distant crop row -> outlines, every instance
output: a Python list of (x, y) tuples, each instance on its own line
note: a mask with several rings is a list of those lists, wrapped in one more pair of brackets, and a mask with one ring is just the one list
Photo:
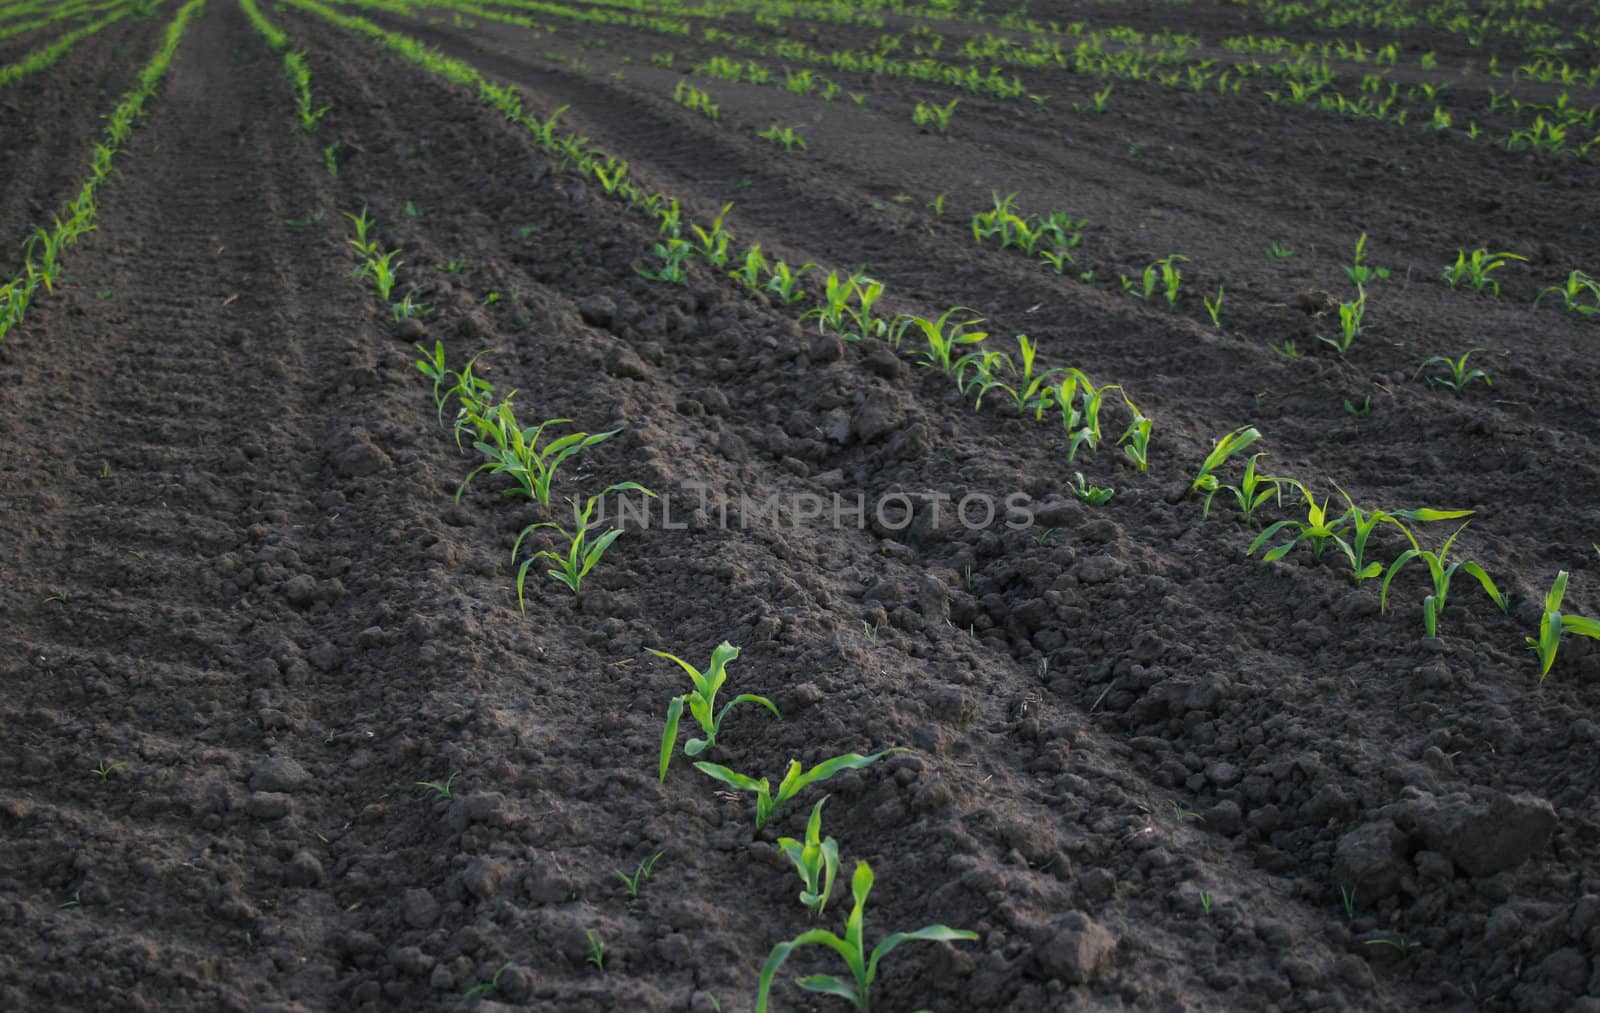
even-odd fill
[(0, 339), (23, 320), (40, 286), (50, 293), (63, 268), (62, 254), (95, 227), (97, 193), (110, 175), (113, 159), (130, 138), (136, 121), (148, 100), (153, 96), (176, 51), (187, 25), (206, 0), (191, 0), (180, 9), (170, 25), (159, 48), (140, 73), (134, 87), (124, 95), (108, 117), (102, 141), (94, 147), (90, 161), (90, 172), (76, 195), (56, 214), (52, 228), (36, 228), (24, 246), (24, 262), (18, 273), (0, 287)]

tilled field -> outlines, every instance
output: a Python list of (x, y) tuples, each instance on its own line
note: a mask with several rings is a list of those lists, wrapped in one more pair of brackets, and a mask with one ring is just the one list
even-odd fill
[[(857, 862), (871, 864), (865, 941), (941, 923), (976, 938), (907, 942), (885, 958), (872, 989), (876, 1010), (1600, 1008), (1600, 655), (1576, 624), (1545, 679), (1531, 650), (1557, 572), (1570, 573), (1563, 614), (1600, 615), (1597, 314), (1541, 291), (1600, 265), (1598, 156), (1504, 141), (1524, 120), (1474, 111), (1502, 89), (1531, 105), (1592, 106), (1596, 85), (1516, 77), (1541, 51), (1511, 37), (1274, 22), (1266, 5), (1032, 4), (1035, 27), (920, 10), (748, 5), (289, 4), (259, 12), (288, 42), (276, 49), (236, 2), (208, 0), (193, 17), (48, 286), (41, 239), (0, 265), (32, 298), (0, 344), (0, 1008), (750, 1010), (773, 945), (820, 926), (842, 933)], [(171, 0), (116, 21), (0, 91), (0, 234), (18, 243), (75, 197), (108, 115), (181, 15)], [(1202, 88), (979, 58), (1025, 90), (1010, 98), (874, 72), (819, 69), (800, 53), (922, 47), (947, 62), (983, 36), (1128, 40), (1117, 26), (1194, 35)], [(1402, 46), (1384, 81), (1437, 88), (1452, 129), (1342, 115), (1215, 85), (1241, 35)], [(783, 715), (739, 704), (702, 760), (777, 782), (790, 762), (902, 749), (808, 787), (756, 830), (753, 798), (696, 770), (681, 748), (658, 778), (662, 720), (690, 680), (652, 647), (703, 667), (723, 640), (739, 647), (722, 700), (760, 693)], [(484, 436), (445, 393), (465, 372), (543, 435), (617, 432), (565, 460), (545, 508), (479, 467)], [(1442, 562), (1481, 563), (1504, 608), (1464, 564), (1426, 637), (1427, 559), (1385, 571), (1409, 546), (1400, 524), (1378, 521), (1355, 581), (1351, 521), (1317, 527), (1305, 500), (1346, 517), (1346, 495), (1363, 509), (1473, 511)], [(921, 331), (818, 322), (827, 272), (883, 282), (876, 318), (968, 321), (1011, 359), (929, 369)], [(1108, 388), (1102, 436), (1076, 444), (1058, 401), (1027, 402), (1016, 334), (1037, 341), (1039, 361)], [(574, 594), (526, 559), (567, 550), (568, 506), (626, 482), (602, 501), (621, 533)], [(1061, 269), (974, 232), (972, 221), (1013, 192), (1020, 221), (1062, 210), (1078, 237)], [(838, 841), (840, 882), (817, 917), (781, 849), (824, 795), (822, 834)], [(1250, 426), (1261, 436), (1216, 469), (1222, 485), (1241, 483), (1246, 459), (1287, 481), (1247, 520), (1233, 493), (1190, 489), (1217, 439)], [(848, 1008), (794, 986), (796, 975), (846, 973), (828, 950), (805, 946), (775, 975), (772, 1010)], [(0, 6), (0, 60), (10, 65), (106, 11), (5, 35), (41, 14)], [(807, 273), (795, 302), (734, 277), (750, 245)], [(1517, 252), (1477, 294), (1440, 273), (1472, 250)], [(1263, 563), (1257, 532), (1282, 519), (1313, 528), (1284, 558)], [(1435, 554), (1464, 519), (1391, 516)], [(770, 64), (766, 85), (690, 72), (716, 58)], [(1125, 450), (1134, 406), (1152, 421), (1146, 471)], [(1172, 253), (1182, 281), (1142, 298), (1143, 271)], [(837, 83), (834, 98), (785, 90), (784, 66)], [(911, 123), (915, 105), (954, 100), (947, 134)], [(284, 52), (302, 52), (310, 104), (299, 114)], [(728, 202), (729, 262), (713, 264), (713, 221)], [(437, 388), (416, 366), (438, 344), (451, 372)], [(1468, 351), (1462, 390), (1426, 382)], [(380, 298), (372, 259), (392, 252), (395, 288)], [(671, 271), (676, 240), (692, 251), (679, 284), (643, 276)], [(1330, 347), (1359, 297), (1359, 329), (1343, 354)], [(712, 97), (716, 119), (682, 105), (683, 84)], [(805, 139), (789, 152), (757, 135), (777, 124)], [(1334, 60), (1351, 87), (1379, 64)], [(1099, 505), (1073, 495), (1076, 483), (1116, 489)], [(1592, 4), (1563, 12), (1592, 34)]]

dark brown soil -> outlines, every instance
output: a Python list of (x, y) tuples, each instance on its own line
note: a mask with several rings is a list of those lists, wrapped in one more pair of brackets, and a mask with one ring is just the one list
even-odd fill
[[(948, 140), (912, 127), (912, 104), (958, 93), (856, 75), (864, 106), (691, 77), (723, 104), (715, 123), (670, 101), (704, 43), (561, 22), (552, 35), (485, 21), (371, 15), (521, 88), (530, 111), (552, 111), (705, 224), (724, 203), (740, 243), (884, 280), (893, 312), (975, 307), (996, 342), (1026, 332), (1047, 360), (1120, 385), (1157, 423), (1147, 475), (1106, 444), (1067, 463), (1065, 437), (990, 398), (978, 412), (940, 375), (877, 343), (843, 344), (698, 262), (684, 287), (641, 279), (656, 232), (460, 89), (304, 12), (267, 11), (307, 55), (317, 102), (334, 107), (314, 135), (298, 131), (281, 66), (233, 4), (211, 0), (101, 194), (98, 228), (67, 255), (69, 279), (0, 344), (0, 728), (0, 1008), (695, 1010), (749, 1010), (770, 947), (814, 925), (775, 839), (799, 833), (817, 797), (848, 869), (864, 858), (876, 872), (867, 937), (938, 922), (980, 933), (975, 942), (906, 945), (883, 962), (876, 1009), (1600, 1009), (1600, 653), (1571, 636), (1545, 683), (1525, 645), (1555, 572), (1570, 570), (1569, 612), (1600, 610), (1595, 318), (1531, 301), (1575, 267), (1600, 275), (1594, 159), (1553, 158), (1239, 98), (1118, 82), (1105, 115), (1075, 111), (1101, 81), (1017, 70), (1046, 104), (962, 97)], [(1375, 581), (1354, 586), (1337, 551), (1266, 564), (1244, 554), (1256, 530), (1220, 498), (1208, 518), (1181, 494), (1217, 436), (1247, 423), (1261, 429), (1267, 469), (1371, 506), (1475, 509), (1456, 546), (1511, 594), (1505, 615), (1461, 572), (1436, 639), (1423, 637), (1421, 564), (1397, 577), (1384, 614)], [(622, 432), (566, 463), (558, 497), (639, 481), (668, 501), (622, 535), (576, 596), (530, 570), (526, 614), (518, 609), (511, 544), (542, 513), (485, 476), (454, 497), (478, 458), (456, 447), (413, 360), (436, 339), (515, 398), (520, 417)], [(155, 47), (173, 7), (115, 28), (0, 101), (0, 223), (16, 241), (70, 193), (106, 113)], [(770, 695), (784, 719), (736, 708), (711, 759), (775, 779), (790, 760), (909, 749), (807, 791), (754, 833), (752, 808), (678, 759), (657, 784), (660, 720), (686, 678), (647, 646), (702, 664), (724, 638), (741, 647), (728, 690)], [(1089, 219), (1076, 277), (974, 242), (966, 224), (995, 191)], [(346, 217), (366, 205), (429, 316), (403, 328), (353, 271)], [(1367, 326), (1345, 359), (1316, 347), (1338, 324), (1301, 308), (1319, 292), (1349, 295), (1342, 267), (1361, 232), (1391, 277), (1370, 286)], [(1095, 6), (1090, 23), (1236, 34), (1220, 7)], [(1459, 247), (1523, 252), (1491, 299), (1438, 280)], [(1189, 256), (1178, 306), (1130, 298), (1116, 279), (1172, 252)], [(1455, 394), (1413, 378), (1423, 358), (1469, 351), (1494, 382)], [(842, 525), (759, 515), (739, 498), (865, 501)], [(961, 524), (953, 503), (1026, 494), (1032, 526)], [(804, 949), (781, 974), (775, 1009), (844, 1009), (786, 982), (833, 966)], [(1453, 68), (1478, 51), (1418, 28), (1405, 41)], [(788, 154), (754, 136), (773, 121), (801, 124), (809, 149)], [(1076, 471), (1117, 493), (1104, 507), (1080, 505), (1065, 487)], [(818, 47), (861, 46), (880, 30), (824, 25)], [(616, 875), (661, 851), (654, 874), (632, 900)], [(908, 526), (872, 508), (897, 493), (917, 506)], [(822, 922), (835, 929), (849, 902), (842, 884)], [(1220, 330), (1200, 301), (1225, 287)], [(1287, 338), (1308, 354), (1290, 363), (1268, 347)], [(1387, 531), (1374, 544), (1386, 561), (1405, 545)]]

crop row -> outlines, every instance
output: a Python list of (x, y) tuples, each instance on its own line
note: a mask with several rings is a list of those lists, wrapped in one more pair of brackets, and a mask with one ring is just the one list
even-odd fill
[(0, 286), (0, 339), (22, 321), (40, 285), (50, 292), (62, 269), (61, 254), (95, 226), (97, 191), (110, 175), (113, 159), (131, 136), (135, 122), (167, 70), (189, 21), (204, 6), (205, 0), (191, 0), (180, 9), (169, 26), (161, 46), (139, 74), (135, 86), (125, 94), (109, 116), (103, 140), (95, 146), (90, 159), (90, 173), (75, 196), (56, 214), (52, 228), (36, 228), (25, 244), (23, 266), (11, 280)]
[(13, 8), (5, 17), (25, 17), (32, 14), (43, 12), (46, 16), (20, 21), (0, 27), (0, 41), (60, 22), (76, 18), (80, 19), (124, 5), (128, 0), (107, 0), (109, 2), (69, 4), (57, 7), (46, 4)]
[[(569, 433), (540, 444), (546, 430), (568, 420), (554, 419), (524, 428), (516, 421), (510, 393), (495, 401), (493, 387), (472, 372), (477, 355), (452, 371), (442, 341), (430, 350), (419, 346), (418, 370), (433, 382), (433, 395), (440, 420), (453, 399), (456, 407), (455, 436), (458, 444), (466, 433), (486, 460), (464, 479), (457, 498), (474, 476), (484, 472), (511, 477), (514, 491), (549, 511), (560, 464), (617, 433)], [(865, 1012), (881, 959), (906, 941), (971, 941), (977, 933), (935, 924), (913, 932), (890, 934), (869, 950), (864, 935), (865, 906), (875, 878), (869, 863), (859, 861), (850, 879), (853, 903), (840, 934), (815, 927), (773, 947), (759, 974), (756, 1010), (766, 1011), (777, 972), (795, 950), (813, 945), (832, 949), (844, 960), (847, 976), (815, 975), (796, 980), (803, 989), (846, 997)], [(758, 703), (779, 716), (768, 698), (743, 693), (718, 709), (717, 696), (740, 649), (725, 642), (717, 648), (705, 672), (664, 650), (652, 652), (679, 665), (691, 678), (694, 690), (669, 700), (657, 763), (659, 778), (665, 781), (686, 710), (704, 737), (689, 738), (682, 750), (692, 759), (711, 754), (729, 709), (740, 703)], [(528, 568), (540, 557), (557, 564), (550, 575), (577, 593), (582, 578), (621, 532), (615, 528), (597, 535), (590, 518), (601, 495), (626, 492), (651, 493), (635, 482), (615, 483), (585, 501), (572, 500), (575, 519), (572, 531), (548, 519), (525, 527), (513, 548), (513, 565), (523, 541), (539, 529), (554, 528), (569, 546), (564, 552), (543, 551), (523, 562), (517, 578), (519, 601)], [(777, 784), (703, 759), (694, 759), (695, 768), (724, 786), (755, 797), (755, 827), (763, 827), (791, 798), (840, 772), (868, 766), (898, 749), (868, 755), (845, 753), (805, 769), (793, 761)], [(819, 916), (830, 898), (839, 864), (839, 845), (821, 834), (821, 800), (812, 808), (804, 840), (782, 837), (777, 846), (801, 875), (804, 905)], [(357, 276), (369, 280), (386, 304), (393, 298), (399, 264), (375, 239), (373, 222), (364, 211), (347, 215), (356, 233), (350, 242), (360, 261)], [(370, 33), (438, 68), (443, 58), (408, 45), (372, 26)], [(632, 877), (618, 873), (634, 893), (650, 872), (643, 864)], [(508, 102), (512, 95), (480, 80), (480, 94)], [(603, 970), (604, 944), (591, 935), (591, 961)], [(453, 64), (448, 71), (454, 81), (477, 74), (465, 65)], [(554, 133), (554, 119), (534, 125), (537, 133), (547, 137)], [(314, 0), (291, 0), (295, 5), (322, 14)]]
[[(1297, 478), (1267, 474), (1258, 467), (1262, 452), (1250, 455), (1236, 484), (1225, 484), (1218, 474), (1223, 465), (1262, 438), (1255, 427), (1242, 427), (1219, 438), (1188, 487), (1188, 495), (1204, 494), (1203, 515), (1208, 516), (1214, 499), (1224, 492), (1236, 503), (1247, 526), (1259, 523), (1258, 512), (1269, 503), (1281, 507), (1286, 493), (1305, 507), (1305, 520), (1288, 517), (1266, 525), (1252, 539), (1246, 555), (1262, 550), (1265, 563), (1281, 560), (1303, 544), (1309, 548), (1313, 561), (1320, 561), (1328, 549), (1336, 548), (1348, 565), (1348, 573), (1356, 586), (1381, 577), (1379, 609), (1387, 612), (1391, 583), (1410, 563), (1420, 561), (1427, 568), (1430, 584), (1421, 604), (1426, 636), (1435, 639), (1453, 581), (1458, 572), (1473, 577), (1502, 613), (1509, 609), (1509, 600), (1478, 561), (1451, 559), (1450, 552), (1474, 511), (1436, 508), (1363, 509), (1337, 483), (1333, 486), (1346, 505), (1342, 512), (1329, 513), (1330, 497), (1319, 501), (1309, 486)], [(1538, 635), (1524, 638), (1539, 659), (1541, 682), (1548, 676), (1565, 632), (1600, 639), (1600, 621), (1560, 611), (1569, 576), (1561, 570), (1546, 596)], [(1425, 548), (1408, 522), (1425, 522), (1463, 520), (1437, 549)], [(1385, 529), (1400, 533), (1406, 546), (1387, 564), (1371, 557), (1373, 535)]]
[[(114, 10), (105, 17), (67, 33), (55, 41), (29, 53), (17, 62), (0, 68), (0, 87), (4, 87), (52, 66), (78, 43), (133, 13), (135, 8), (125, 6)], [(153, 10), (165, 0), (152, 0), (148, 9)]]

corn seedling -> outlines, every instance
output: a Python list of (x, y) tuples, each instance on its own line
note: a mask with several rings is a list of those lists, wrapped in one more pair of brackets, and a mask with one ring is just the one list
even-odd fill
[(870, 865), (862, 860), (856, 867), (851, 883), (854, 905), (845, 923), (845, 934), (842, 938), (830, 931), (821, 929), (810, 930), (773, 948), (761, 971), (755, 1013), (766, 1013), (773, 979), (794, 950), (803, 946), (820, 945), (830, 948), (843, 959), (850, 973), (850, 981), (828, 975), (814, 975), (797, 979), (795, 983), (807, 991), (838, 996), (849, 1000), (859, 1013), (870, 1013), (869, 994), (882, 958), (905, 942), (922, 941), (946, 942), (978, 939), (977, 933), (936, 924), (912, 932), (894, 933), (886, 937), (868, 954), (864, 941), (864, 908), (875, 879)]
[(731, 201), (723, 206), (709, 229), (696, 225), (691, 225), (691, 231), (699, 242), (699, 252), (713, 265), (723, 267), (727, 265), (729, 256), (728, 249), (731, 237), (724, 227), (724, 219), (734, 205)]
[(1357, 418), (1366, 418), (1370, 416), (1372, 411), (1371, 396), (1367, 394), (1359, 408), (1349, 399), (1345, 399), (1343, 403), (1344, 410), (1349, 414)]
[(1338, 337), (1333, 339), (1319, 334), (1317, 339), (1335, 349), (1341, 357), (1345, 355), (1360, 331), (1366, 306), (1366, 294), (1364, 289), (1358, 288), (1358, 294), (1356, 299), (1340, 303), (1338, 308), (1341, 329)]
[(665, 851), (659, 850), (651, 856), (639, 862), (632, 876), (628, 875), (620, 870), (613, 870), (614, 874), (624, 883), (630, 899), (637, 899), (641, 887), (651, 877), (654, 867)]
[(1202, 297), (1203, 303), (1214, 326), (1220, 330), (1220, 313), (1224, 296), (1224, 287), (1219, 285), (1215, 299)]
[(806, 142), (793, 126), (781, 126), (774, 124), (767, 129), (758, 133), (758, 137), (783, 147), (785, 151), (792, 151), (797, 148), (801, 150), (807, 150)]
[(438, 798), (449, 799), (453, 798), (452, 785), (455, 778), (461, 771), (453, 771), (444, 782), (428, 781), (417, 781), (417, 785), (433, 790)]
[(1198, 491), (1207, 493), (1207, 509), (1211, 498), (1220, 488), (1215, 472), (1230, 458), (1261, 438), (1260, 431), (1252, 427), (1241, 427), (1219, 439), (1205, 459), (1200, 470), (1192, 481), (1186, 496)]
[(1561, 298), (1566, 309), (1585, 315), (1600, 314), (1600, 280), (1590, 276), (1579, 270), (1573, 270), (1563, 284), (1545, 288), (1535, 300), (1535, 305), (1552, 292)]
[(763, 828), (780, 807), (809, 785), (825, 780), (844, 770), (864, 768), (884, 756), (893, 753), (908, 751), (902, 748), (894, 748), (867, 756), (855, 753), (843, 754), (824, 761), (803, 772), (799, 760), (792, 760), (774, 795), (768, 778), (756, 779), (719, 765), (699, 760), (694, 765), (705, 774), (739, 791), (753, 792), (757, 795), (756, 830)]
[(816, 915), (821, 915), (832, 892), (839, 864), (839, 847), (834, 837), (823, 838), (821, 834), (821, 816), (826, 796), (815, 804), (807, 823), (804, 841), (782, 836), (777, 841), (778, 848), (794, 865), (804, 884), (804, 888), (799, 895), (801, 902)]
[(942, 217), (944, 212), (944, 205), (947, 197), (947, 193), (940, 193), (931, 201), (926, 206), (934, 211), (935, 217)]
[(603, 973), (604, 969), (604, 960), (607, 947), (595, 931), (586, 929), (586, 937), (588, 942), (589, 952), (586, 958), (586, 962), (591, 964)]
[(1426, 378), (1430, 387), (1437, 386), (1447, 387), (1458, 393), (1476, 380), (1482, 380), (1486, 386), (1492, 386), (1492, 379), (1481, 369), (1467, 370), (1467, 360), (1473, 351), (1483, 351), (1475, 348), (1455, 360), (1445, 356), (1433, 356), (1423, 361), (1414, 375), (1413, 380), (1431, 366), (1440, 365), (1444, 366), (1448, 372), (1447, 376), (1430, 375)]
[(674, 101), (692, 111), (700, 112), (709, 119), (716, 120), (720, 119), (720, 106), (705, 92), (680, 79), (674, 91)]
[[(1069, 367), (1063, 370), (1064, 378), (1056, 387), (1053, 397), (1061, 413), (1063, 427), (1069, 437), (1068, 461), (1072, 461), (1080, 447), (1087, 444), (1092, 451), (1098, 449), (1102, 434), (1100, 414), (1106, 395), (1113, 391), (1121, 391), (1115, 384), (1096, 388), (1086, 374), (1075, 368)], [(1148, 434), (1147, 430), (1143, 435), (1147, 447)], [(1131, 438), (1125, 433), (1124, 438)]]
[(1115, 489), (1110, 487), (1097, 487), (1088, 484), (1082, 472), (1076, 472), (1074, 482), (1068, 484), (1069, 490), (1081, 501), (1091, 505), (1103, 505), (1115, 495)]
[(359, 213), (341, 212), (345, 217), (352, 221), (356, 234), (355, 238), (347, 241), (357, 252), (364, 259), (374, 256), (378, 248), (376, 242), (369, 239), (369, 234), (374, 222), (367, 214), (367, 208), (365, 204)]
[(1420, 559), (1427, 565), (1432, 583), (1432, 593), (1424, 597), (1423, 608), (1427, 637), (1437, 637), (1437, 620), (1444, 610), (1451, 581), (1457, 571), (1462, 570), (1475, 578), (1498, 607), (1504, 612), (1508, 606), (1507, 597), (1499, 591), (1487, 572), (1477, 562), (1461, 561), (1446, 564), (1446, 558), (1455, 540), (1470, 521), (1463, 523), (1446, 541), (1437, 553), (1422, 549), (1410, 532), (1405, 531), (1412, 547), (1404, 551), (1390, 566), (1384, 578), (1380, 596), (1380, 611), (1386, 611), (1389, 586), (1396, 575), (1413, 559)]
[[(1173, 254), (1156, 262), (1155, 266), (1159, 266), (1164, 294), (1169, 306), (1174, 306), (1178, 303), (1181, 280), (1181, 272), (1176, 265), (1176, 261), (1185, 261), (1189, 259), (1181, 255)], [(1146, 291), (1145, 298), (1149, 299), (1149, 283), (1148, 278), (1145, 282)], [(1147, 277), (1150, 269), (1146, 268)]]
[(662, 262), (662, 266), (653, 272), (636, 267), (635, 271), (646, 279), (682, 284), (687, 278), (685, 266), (695, 255), (696, 249), (691, 242), (675, 235), (653, 245), (652, 251)]
[(674, 697), (670, 701), (662, 733), (659, 754), (659, 781), (664, 781), (676, 744), (680, 721), (685, 705), (704, 734), (704, 738), (691, 738), (685, 743), (684, 754), (692, 758), (715, 747), (717, 737), (724, 719), (735, 706), (742, 703), (759, 703), (781, 719), (781, 715), (775, 705), (766, 697), (753, 694), (740, 694), (718, 711), (716, 707), (716, 696), (726, 680), (726, 666), (739, 655), (741, 649), (724, 640), (713, 652), (708, 666), (704, 673), (677, 656), (651, 648), (646, 648), (651, 653), (677, 664), (689, 675), (694, 685), (694, 692)]
[(1527, 258), (1510, 252), (1491, 253), (1482, 247), (1468, 254), (1465, 250), (1458, 250), (1458, 257), (1454, 264), (1443, 269), (1442, 276), (1453, 289), (1464, 283), (1476, 293), (1482, 293), (1485, 288), (1491, 289), (1496, 297), (1500, 294), (1500, 285), (1489, 276), (1513, 260), (1526, 262)]
[(91, 768), (90, 772), (105, 780), (117, 769), (126, 765), (121, 762), (112, 762), (103, 760), (97, 767)]
[[(1014, 389), (1000, 379), (1000, 371), (1015, 372), (1008, 354), (998, 350), (988, 351), (976, 350), (961, 357), (956, 364), (955, 377), (958, 390), (963, 396), (974, 396), (974, 410), (981, 409), (982, 398), (991, 390), (1002, 389), (1016, 397)], [(969, 381), (966, 374), (969, 367), (974, 373)]]
[(913, 123), (918, 126), (932, 126), (940, 135), (948, 135), (950, 122), (954, 109), (960, 100), (952, 99), (948, 104), (940, 105), (918, 101), (913, 111)]
[(1363, 232), (1358, 239), (1353, 254), (1352, 263), (1345, 268), (1347, 276), (1352, 284), (1361, 289), (1374, 280), (1387, 279), (1390, 275), (1389, 269), (1370, 265), (1366, 262), (1366, 252), (1367, 234)]
[(414, 362), (416, 367), (426, 377), (433, 381), (433, 395), (438, 411), (439, 421), (442, 426), (444, 404), (448, 400), (449, 392), (444, 385), (446, 380), (451, 374), (447, 367), (445, 350), (442, 342), (436, 340), (432, 352), (419, 344), (414, 346), (423, 357)]
[(1565, 633), (1570, 632), (1600, 640), (1600, 621), (1590, 618), (1564, 614), (1561, 609), (1568, 580), (1568, 571), (1559, 571), (1545, 598), (1538, 636), (1525, 638), (1529, 648), (1535, 651), (1539, 659), (1541, 668), (1540, 683), (1546, 679), (1555, 661), (1561, 638)]
[(1269, 256), (1278, 259), (1285, 259), (1295, 256), (1295, 251), (1291, 248), (1274, 240), (1269, 243)]
[(501, 977), (505, 971), (513, 966), (513, 962), (506, 962), (499, 967), (490, 981), (477, 984), (473, 986), (464, 993), (464, 998), (486, 997), (493, 994), (499, 990)]
[(489, 406), (494, 386), (474, 373), (475, 362), (487, 351), (481, 351), (468, 360), (460, 371), (454, 372), (455, 382), (439, 402), (440, 407), (452, 397), (456, 398), (460, 406), (454, 428), (454, 436), (457, 448), (461, 448), (461, 432), (470, 428), (476, 435), (477, 439), (488, 439), (490, 433), (495, 427)]
[(331, 177), (337, 177), (338, 173), (337, 153), (343, 143), (339, 141), (335, 141), (323, 149), (323, 163), (326, 170)]
[(1337, 519), (1330, 521), (1326, 512), (1327, 500), (1319, 505), (1311, 494), (1302, 487), (1302, 491), (1307, 507), (1307, 519), (1303, 522), (1290, 518), (1274, 522), (1257, 535), (1247, 550), (1247, 555), (1251, 555), (1281, 532), (1287, 531), (1292, 534), (1291, 539), (1268, 550), (1263, 557), (1264, 562), (1271, 562), (1281, 559), (1303, 540), (1312, 547), (1313, 559), (1320, 559), (1328, 544), (1341, 541), (1336, 532)]
[(1036, 370), (1037, 343), (1025, 335), (1016, 335), (1019, 348), (1018, 362), (1022, 365), (1016, 388), (1006, 387), (1007, 392), (1012, 396), (1020, 411), (1033, 410), (1035, 421), (1040, 421), (1044, 411), (1052, 403), (1055, 379), (1063, 370), (1056, 366), (1042, 371)]
[(1269, 347), (1273, 352), (1286, 361), (1296, 361), (1303, 355), (1297, 348), (1294, 339), (1286, 339), (1280, 344), (1273, 344), (1269, 343)]
[(950, 317), (959, 312), (973, 312), (968, 307), (956, 306), (949, 309), (937, 319), (932, 321), (916, 315), (904, 315), (897, 318), (889, 330), (889, 342), (898, 348), (905, 333), (913, 327), (923, 336), (927, 344), (926, 349), (919, 349), (917, 354), (922, 356), (924, 365), (937, 368), (947, 374), (953, 374), (963, 356), (957, 353), (964, 346), (975, 345), (985, 340), (989, 334), (983, 331), (967, 331), (970, 327), (983, 321), (977, 317), (951, 324)]
[(1264, 455), (1260, 451), (1249, 458), (1239, 484), (1235, 486), (1216, 484), (1207, 494), (1202, 515), (1208, 518), (1211, 501), (1219, 491), (1232, 493), (1247, 523), (1253, 523), (1255, 512), (1270, 499), (1281, 507), (1283, 491), (1286, 487), (1304, 494), (1304, 489), (1296, 479), (1261, 474), (1258, 470), (1257, 460)]
[(1104, 89), (1098, 92), (1091, 93), (1091, 103), (1087, 108), (1080, 104), (1074, 105), (1080, 111), (1091, 111), (1101, 115), (1107, 111), (1107, 104), (1114, 86), (1109, 83)]
[(771, 264), (771, 273), (766, 286), (767, 291), (778, 296), (787, 304), (793, 304), (802, 301), (806, 296), (805, 291), (797, 286), (803, 275), (817, 265), (809, 262), (797, 268), (791, 269), (784, 261), (776, 261)]
[(516, 585), (519, 606), (525, 613), (525, 583), (528, 570), (541, 558), (549, 560), (556, 567), (547, 571), (548, 575), (565, 586), (575, 595), (581, 593), (581, 583), (613, 543), (622, 533), (622, 529), (612, 527), (592, 540), (590, 535), (599, 526), (595, 514), (603, 495), (618, 491), (636, 491), (653, 498), (655, 494), (638, 483), (626, 482), (609, 486), (600, 493), (587, 498), (581, 506), (576, 499), (571, 500), (574, 518), (571, 530), (551, 521), (531, 523), (519, 534), (513, 546), (512, 561), (514, 566), (523, 540), (535, 529), (552, 528), (568, 546), (564, 554), (548, 550), (540, 550), (524, 560), (517, 572)]
[(815, 318), (819, 321), (819, 331), (824, 332), (831, 328), (846, 341), (858, 341), (884, 334), (888, 329), (888, 322), (872, 317), (873, 307), (884, 292), (884, 285), (860, 273), (842, 279), (831, 270), (825, 278), (823, 300), (819, 305), (801, 315), (800, 321)]
[(486, 423), (487, 440), (480, 440), (473, 446), (490, 459), (470, 473), (457, 490), (456, 498), (458, 502), (469, 482), (480, 472), (509, 475), (516, 484), (507, 494), (522, 494), (549, 508), (551, 488), (560, 465), (574, 455), (617, 434), (620, 429), (594, 434), (576, 432), (554, 439), (539, 448), (538, 441), (548, 426), (570, 424), (569, 419), (551, 419), (527, 428), (518, 427), (509, 394), (484, 417), (480, 415), (475, 421)]
[(1143, 473), (1148, 470), (1148, 448), (1153, 429), (1153, 421), (1142, 413), (1127, 397), (1124, 392), (1123, 400), (1133, 417), (1128, 427), (1118, 439), (1118, 445), (1122, 446), (1124, 453), (1134, 464), (1139, 472)]
[(748, 290), (757, 291), (761, 286), (761, 274), (771, 270), (759, 244), (755, 244), (746, 251), (743, 262), (740, 267), (728, 273), (731, 277), (738, 281)]
[(417, 300), (414, 290), (405, 295), (400, 301), (391, 304), (392, 318), (397, 321), (424, 316), (432, 312), (432, 304)]

